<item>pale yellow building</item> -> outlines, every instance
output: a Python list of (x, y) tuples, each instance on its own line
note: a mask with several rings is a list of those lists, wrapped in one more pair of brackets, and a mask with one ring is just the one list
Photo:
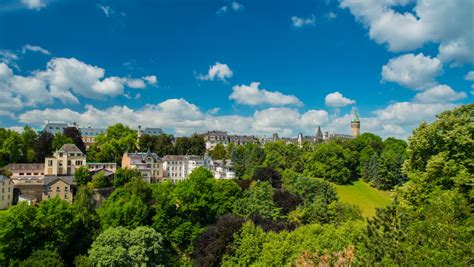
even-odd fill
[(54, 153), (52, 157), (45, 157), (44, 176), (63, 176), (74, 175), (76, 169), (86, 165), (86, 156), (76, 145), (72, 144), (64, 144), (61, 148)]
[(163, 177), (163, 163), (160, 157), (155, 153), (148, 152), (146, 153), (131, 153), (125, 152), (122, 158), (122, 168), (137, 169), (140, 171), (144, 179), (149, 183), (156, 182), (160, 181)]
[(45, 177), (42, 199), (44, 201), (56, 197), (58, 197), (71, 203), (73, 202), (73, 193), (74, 188), (73, 183), (73, 177), (59, 177), (52, 176), (54, 177)]
[(13, 197), (13, 183), (10, 178), (2, 175), (0, 175), (0, 209), (7, 209), (12, 205)]

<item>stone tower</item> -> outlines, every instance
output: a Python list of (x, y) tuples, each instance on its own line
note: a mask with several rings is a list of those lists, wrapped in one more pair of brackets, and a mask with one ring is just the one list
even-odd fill
[(352, 136), (355, 138), (359, 136), (360, 134), (360, 121), (357, 110), (355, 109), (353, 109), (353, 116), (351, 122)]

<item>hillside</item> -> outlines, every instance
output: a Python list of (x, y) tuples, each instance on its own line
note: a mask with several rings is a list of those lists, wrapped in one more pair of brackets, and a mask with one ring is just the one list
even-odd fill
[(361, 208), (363, 216), (367, 217), (371, 217), (375, 215), (375, 208), (379, 207), (383, 207), (387, 205), (391, 202), (391, 197), (390, 192), (383, 191), (373, 188), (368, 184), (362, 180), (358, 180), (351, 185), (335, 185), (337, 189), (340, 198), (342, 202), (344, 202), (357, 205)]

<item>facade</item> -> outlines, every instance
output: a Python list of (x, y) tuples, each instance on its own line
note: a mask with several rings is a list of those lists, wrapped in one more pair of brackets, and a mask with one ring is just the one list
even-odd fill
[(84, 143), (86, 147), (86, 149), (89, 149), (92, 144), (96, 142), (96, 139), (100, 134), (105, 132), (107, 130), (103, 128), (94, 128), (88, 127), (86, 128), (81, 128), (79, 129), (81, 133), (82, 140)]
[(164, 178), (169, 179), (174, 182), (181, 181), (187, 179), (193, 170), (199, 167), (204, 167), (211, 170), (213, 166), (212, 158), (203, 156), (189, 155), (167, 155), (162, 158), (163, 164)]
[(9, 164), (4, 168), (6, 169), (12, 173), (11, 177), (14, 178), (27, 176), (30, 177), (42, 177), (44, 174), (44, 164), (42, 163), (11, 163), (13, 164)]
[(117, 169), (117, 164), (115, 163), (96, 163), (92, 162), (90, 163), (86, 163), (86, 165), (90, 173), (91, 172), (106, 171), (108, 172), (115, 173)]
[(143, 129), (142, 128), (141, 126), (138, 126), (138, 136), (149, 135), (157, 136), (158, 135), (164, 134), (164, 131), (160, 128), (153, 128), (147, 127)]
[(122, 158), (122, 168), (138, 169), (141, 173), (144, 179), (149, 183), (153, 182), (157, 182), (163, 179), (163, 163), (160, 157), (156, 153), (152, 153), (149, 151), (145, 153), (131, 153), (125, 152)]
[(73, 195), (74, 185), (72, 176), (61, 176), (63, 177), (55, 176), (45, 177), (42, 198), (43, 201), (56, 197), (60, 198), (71, 203), (73, 202)]
[(230, 160), (214, 160), (213, 163), (213, 169), (214, 177), (217, 179), (232, 179), (236, 178), (236, 174), (234, 170), (234, 166)]
[(43, 130), (45, 132), (46, 132), (50, 133), (54, 135), (59, 133), (61, 134), (65, 131), (63, 130), (69, 126), (66, 123), (62, 122), (58, 122), (54, 123), (48, 122), (45, 126)]
[(74, 175), (76, 169), (86, 165), (86, 156), (76, 145), (72, 144), (64, 144), (59, 150), (54, 153), (52, 157), (45, 157), (45, 164), (44, 174), (48, 176), (70, 176)]
[(238, 135), (229, 135), (227, 132), (223, 131), (209, 131), (206, 133), (200, 135), (203, 136), (206, 146), (207, 151), (208, 150), (212, 150), (213, 149), (219, 144), (226, 146), (230, 143), (233, 143), (239, 145), (244, 145), (248, 143), (258, 143), (259, 139), (258, 138), (254, 136)]
[(0, 175), (0, 210), (3, 209), (7, 209), (12, 205), (13, 201), (13, 194), (14, 186), (12, 180), (6, 176)]

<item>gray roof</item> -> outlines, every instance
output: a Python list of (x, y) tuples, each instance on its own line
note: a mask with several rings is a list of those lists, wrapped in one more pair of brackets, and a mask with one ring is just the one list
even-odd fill
[(46, 176), (45, 175), (43, 184), (46, 186), (47, 186), (53, 183), (58, 180), (61, 180), (66, 183), (70, 185), (76, 184), (74, 182), (74, 177), (72, 176)]
[(89, 127), (87, 128), (80, 128), (81, 135), (84, 137), (85, 136), (97, 136), (102, 133), (106, 131), (106, 129), (104, 128), (93, 128)]
[(204, 159), (204, 157), (195, 155), (166, 155), (161, 159), (164, 161), (173, 161), (190, 160), (195, 160)]
[(155, 159), (156, 162), (161, 161), (161, 159), (156, 153), (148, 151), (149, 152), (142, 152), (132, 153), (128, 153), (128, 156), (131, 158), (141, 158), (142, 161), (145, 161), (147, 157), (151, 157)]
[(9, 170), (12, 171), (17, 171), (21, 170), (28, 171), (41, 171), (41, 173), (44, 169), (44, 164), (42, 163), (11, 163), (4, 167), (4, 168)]
[(82, 151), (74, 144), (64, 144), (59, 150), (59, 151), (66, 152), (73, 152), (82, 153)]
[(148, 127), (146, 128), (142, 130), (141, 131), (140, 129), (141, 133), (151, 135), (160, 135), (164, 133), (162, 129), (160, 128), (150, 128)]

